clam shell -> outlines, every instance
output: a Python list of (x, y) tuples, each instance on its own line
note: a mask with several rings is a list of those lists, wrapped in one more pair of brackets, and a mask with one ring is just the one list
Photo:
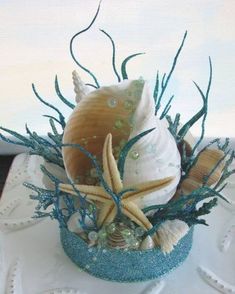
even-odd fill
[[(189, 173), (189, 178), (200, 184), (203, 183), (204, 177), (207, 176), (216, 165), (224, 156), (224, 152), (218, 149), (205, 149), (199, 156), (197, 161), (194, 167), (192, 167)], [(222, 161), (209, 178), (206, 185), (210, 186), (214, 184), (220, 179), (224, 165), (224, 161), (223, 163)]]
[(162, 250), (164, 254), (169, 253), (171, 252), (181, 239), (182, 238), (187, 234), (189, 230), (189, 226), (183, 221), (176, 219), (172, 220), (168, 220), (161, 224), (158, 229), (157, 231), (157, 235), (159, 239), (161, 250)]
[(155, 244), (153, 240), (150, 236), (148, 236), (141, 242), (140, 249), (142, 250), (146, 250), (151, 249), (155, 247)]
[[(108, 87), (103, 87), (90, 93), (84, 97), (75, 109), (69, 119), (64, 132), (63, 144), (80, 144), (93, 154), (101, 162), (102, 151), (105, 138), (108, 133), (111, 133), (113, 138), (113, 148), (114, 154), (117, 158), (122, 147), (127, 140), (151, 128), (156, 129), (144, 137), (135, 144), (129, 154), (126, 160), (123, 182), (124, 187), (129, 187), (141, 182), (159, 179), (170, 176), (175, 178), (170, 185), (162, 190), (150, 194), (138, 203), (142, 207), (148, 205), (166, 202), (173, 196), (180, 178), (180, 156), (174, 139), (168, 130), (166, 125), (155, 116), (154, 109), (154, 101), (149, 93), (148, 86), (144, 81), (140, 80), (133, 81), (129, 80), (125, 81), (116, 85)], [(82, 152), (75, 148), (69, 147), (63, 147), (63, 157), (66, 170), (68, 177), (77, 182), (85, 184), (91, 180), (91, 176), (92, 166), (90, 160)]]
[[(188, 195), (195, 190), (200, 188), (204, 181), (204, 177), (210, 174), (211, 171), (224, 156), (224, 152), (218, 149), (210, 149), (208, 148), (201, 152), (196, 163), (190, 170), (187, 178), (181, 182), (174, 196), (175, 199), (181, 195), (181, 194)], [(216, 183), (220, 179), (224, 165), (224, 162), (222, 161), (208, 179), (206, 186), (210, 186)]]

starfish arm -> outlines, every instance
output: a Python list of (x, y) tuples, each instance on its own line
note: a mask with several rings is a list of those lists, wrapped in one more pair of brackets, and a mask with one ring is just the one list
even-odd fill
[[(84, 193), (89, 200), (92, 200), (101, 202), (106, 203), (106, 202), (111, 203), (111, 199), (110, 198), (103, 189), (102, 187), (97, 186), (79, 185), (75, 185), (75, 187), (80, 193)], [(69, 184), (60, 184), (59, 187), (60, 190), (64, 192), (68, 193), (72, 195), (77, 196), (77, 194), (75, 190), (74, 192), (73, 186)]]
[(116, 208), (114, 204), (112, 203), (110, 204), (104, 204), (102, 208), (100, 210), (99, 215), (97, 221), (98, 227), (102, 227), (105, 223), (111, 223), (115, 217), (116, 215)]
[(150, 181), (138, 184), (134, 187), (132, 188), (136, 191), (127, 192), (123, 197), (123, 200), (133, 201), (137, 199), (153, 192), (161, 189), (169, 185), (174, 178), (172, 177), (168, 177), (163, 179)]
[(112, 151), (112, 135), (108, 134), (106, 137), (103, 149), (103, 163), (104, 177), (112, 191), (116, 193), (120, 192), (121, 191), (123, 187), (119, 171), (114, 157)]
[[(141, 210), (135, 203), (123, 201), (122, 204), (122, 212), (129, 218), (138, 225), (145, 229), (146, 231), (151, 229), (153, 227), (152, 225), (146, 216)], [(156, 245), (159, 245), (159, 240), (156, 234), (155, 233), (152, 237)]]

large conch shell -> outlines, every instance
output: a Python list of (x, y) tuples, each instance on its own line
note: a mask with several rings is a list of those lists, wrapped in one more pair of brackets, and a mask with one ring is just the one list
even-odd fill
[[(188, 195), (193, 191), (201, 187), (204, 181), (205, 177), (209, 176), (206, 183), (207, 186), (211, 186), (217, 182), (220, 178), (224, 167), (224, 163), (223, 159), (225, 154), (222, 150), (216, 149), (210, 149), (208, 148), (201, 152), (196, 163), (190, 170), (187, 179), (183, 180), (177, 192), (177, 195), (181, 194)], [(211, 173), (212, 169), (214, 171)]]
[[(123, 181), (124, 186), (133, 186), (137, 183), (169, 177), (174, 177), (174, 180), (166, 187), (162, 190), (152, 193), (140, 201), (139, 205), (143, 207), (153, 204), (164, 203), (168, 201), (174, 194), (178, 183), (180, 179), (180, 156), (174, 139), (168, 130), (166, 125), (155, 116), (154, 109), (154, 101), (149, 93), (147, 84), (142, 80), (126, 80), (114, 86), (100, 88), (90, 93), (83, 98), (75, 108), (67, 123), (64, 133), (63, 140), (63, 144), (81, 144), (101, 162), (103, 143), (107, 134), (112, 132), (114, 154), (117, 158), (122, 147), (129, 139), (151, 128), (156, 129), (138, 141), (132, 148), (126, 160)], [(89, 158), (76, 148), (70, 147), (63, 147), (62, 151), (65, 166), (68, 177), (74, 181), (81, 184), (94, 184), (96, 175)]]

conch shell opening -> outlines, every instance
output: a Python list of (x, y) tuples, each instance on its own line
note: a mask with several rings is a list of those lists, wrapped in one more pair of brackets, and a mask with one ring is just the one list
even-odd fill
[[(115, 158), (117, 159), (122, 148), (129, 139), (151, 128), (156, 129), (138, 141), (131, 149), (126, 160), (123, 181), (124, 187), (134, 185), (140, 182), (159, 179), (166, 177), (174, 177), (174, 181), (162, 191), (158, 191), (150, 195), (149, 199), (144, 198), (145, 203), (140, 202), (140, 206), (144, 206), (154, 204), (167, 202), (174, 194), (178, 183), (180, 179), (180, 156), (174, 139), (163, 122), (156, 117), (154, 111), (154, 101), (149, 92), (147, 83), (142, 80), (126, 80), (118, 84), (107, 87), (100, 88), (85, 95), (73, 111), (65, 127), (63, 139), (63, 144), (79, 144), (95, 156), (101, 164), (102, 151), (105, 138), (108, 133), (111, 133), (113, 138), (113, 150)], [(67, 175), (73, 181), (80, 184), (99, 184), (97, 176), (90, 159), (77, 148), (69, 147), (63, 147), (62, 152)]]

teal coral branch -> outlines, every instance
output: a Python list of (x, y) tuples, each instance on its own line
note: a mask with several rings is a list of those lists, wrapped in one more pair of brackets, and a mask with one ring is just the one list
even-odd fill
[(194, 83), (200, 94), (202, 98), (203, 102), (202, 108), (201, 108), (199, 112), (198, 112), (186, 123), (185, 123), (183, 127), (179, 130), (178, 135), (179, 140), (182, 140), (190, 128), (203, 116), (202, 131), (200, 139), (197, 144), (194, 151), (195, 151), (198, 146), (203, 138), (204, 136), (204, 125), (205, 123), (208, 104), (209, 93), (211, 85), (212, 79), (212, 65), (210, 57), (209, 58), (209, 79), (206, 94), (204, 94), (200, 87), (199, 87), (197, 83), (194, 82)]
[(164, 118), (168, 113), (171, 107), (171, 103), (174, 98), (174, 95), (172, 95), (169, 100), (164, 109), (160, 117), (160, 120)]
[(58, 113), (59, 117), (59, 123), (60, 123), (62, 128), (64, 129), (65, 127), (65, 119), (63, 115), (56, 107), (51, 104), (47, 102), (43, 99), (40, 96), (36, 90), (35, 86), (36, 85), (32, 84), (32, 88), (35, 95), (38, 99), (40, 101), (45, 105), (54, 110)]
[(50, 115), (44, 115), (42, 116), (53, 120), (54, 121), (56, 121), (59, 125), (60, 123), (60, 121), (56, 118)]
[(75, 105), (73, 104), (64, 97), (61, 92), (59, 87), (58, 78), (56, 74), (55, 79), (55, 88), (57, 95), (63, 103), (72, 109), (74, 109)]
[(109, 39), (111, 41), (112, 47), (112, 64), (113, 70), (117, 78), (118, 82), (122, 81), (121, 80), (120, 76), (117, 71), (116, 66), (116, 51), (115, 44), (112, 38), (107, 32), (102, 29), (99, 30), (106, 35)]
[[(179, 56), (181, 52), (184, 45), (185, 40), (187, 36), (187, 31), (186, 31), (183, 37), (183, 39), (177, 52), (173, 60), (173, 62), (170, 70), (167, 76), (164, 73), (161, 83), (161, 89), (160, 94), (159, 91), (159, 76), (157, 73), (157, 79), (156, 83), (158, 84), (157, 87), (155, 85), (156, 90), (154, 90), (154, 98), (156, 102), (155, 111), (155, 113), (156, 115), (161, 106), (161, 101), (165, 91), (167, 87), (171, 77), (175, 69), (177, 62)], [(159, 96), (155, 96), (158, 95), (159, 92)], [(166, 77), (166, 81), (165, 79)]]
[(195, 84), (201, 95), (203, 99), (205, 104), (204, 105), (204, 115), (202, 121), (201, 130), (201, 134), (199, 139), (195, 145), (192, 151), (192, 155), (196, 151), (198, 146), (199, 146), (202, 141), (204, 137), (205, 131), (205, 123), (208, 111), (208, 102), (209, 94), (211, 86), (212, 78), (212, 66), (211, 59), (209, 56), (209, 79), (207, 88), (205, 96), (199, 86), (195, 83)]
[(15, 141), (11, 139), (6, 137), (2, 134), (0, 134), (0, 137), (4, 142), (13, 144), (21, 146), (30, 147), (32, 148), (33, 146), (32, 142), (29, 139), (22, 135), (16, 132), (6, 128), (2, 127), (0, 127), (0, 131), (1, 130), (9, 134), (20, 141)]
[(143, 53), (139, 53), (133, 54), (125, 58), (121, 65), (121, 71), (123, 80), (128, 79), (128, 76), (126, 68), (127, 64), (129, 61), (130, 60), (135, 57), (141, 55), (145, 54), (144, 51)]
[(101, 87), (100, 86), (96, 77), (92, 72), (81, 64), (76, 58), (73, 51), (73, 43), (76, 37), (89, 30), (94, 23), (98, 15), (100, 9), (101, 1), (100, 2), (98, 6), (97, 10), (94, 17), (93, 18), (90, 24), (84, 29), (80, 31), (73, 36), (70, 41), (70, 53), (73, 59), (78, 66), (92, 77), (94, 81), (97, 88)]
[(157, 104), (157, 100), (159, 91), (159, 71), (157, 71), (155, 85), (153, 94), (155, 105)]
[(125, 161), (128, 154), (128, 153), (136, 142), (140, 140), (140, 139), (148, 134), (154, 130), (156, 128), (151, 128), (153, 129), (150, 129), (141, 133), (134, 137), (129, 140), (122, 149), (119, 156), (118, 163), (118, 171), (119, 169), (121, 179), (123, 179), (124, 171)]

